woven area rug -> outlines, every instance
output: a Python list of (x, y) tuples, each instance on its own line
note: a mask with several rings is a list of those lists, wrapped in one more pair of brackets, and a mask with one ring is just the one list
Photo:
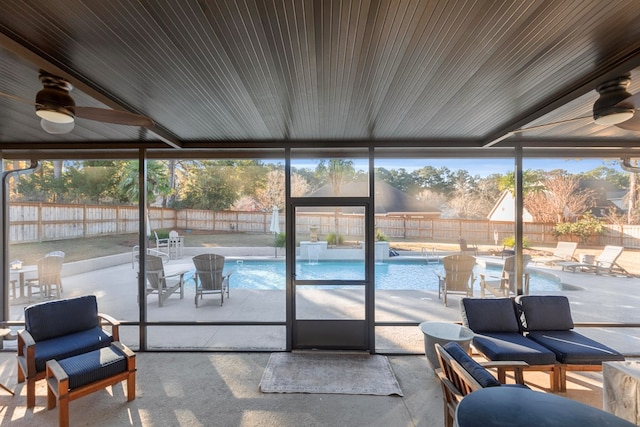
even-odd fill
[(332, 353), (288, 353), (284, 352), (271, 354), (260, 383), (260, 390), (265, 393), (319, 393), (334, 394), (403, 395), (397, 380), (392, 370), (387, 357), (379, 355)]

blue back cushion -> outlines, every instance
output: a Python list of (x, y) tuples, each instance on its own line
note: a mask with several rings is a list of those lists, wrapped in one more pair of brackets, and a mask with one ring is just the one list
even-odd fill
[(25, 328), (32, 336), (36, 342), (61, 336), (66, 335), (100, 326), (98, 317), (97, 300), (94, 295), (89, 295), (75, 298), (49, 301), (32, 305), (25, 308)]
[(483, 367), (474, 360), (464, 351), (460, 345), (454, 342), (445, 344), (444, 349), (484, 388), (485, 387), (500, 386), (501, 384), (496, 378)]
[(513, 301), (509, 298), (486, 299), (472, 298), (462, 298), (461, 305), (463, 324), (474, 332), (480, 333), (485, 332), (520, 332), (519, 324), (517, 319)]
[(574, 325), (572, 320), (569, 302), (565, 296), (520, 296), (516, 297), (516, 303), (521, 313), (520, 317), (524, 331), (560, 331), (573, 329)]

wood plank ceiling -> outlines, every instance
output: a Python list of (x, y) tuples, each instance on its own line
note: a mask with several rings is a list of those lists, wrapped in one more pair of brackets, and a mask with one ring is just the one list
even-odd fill
[(32, 101), (40, 88), (39, 67), (66, 77), (76, 86), (72, 93), (77, 105), (120, 109), (150, 116), (157, 126), (146, 134), (135, 128), (79, 119), (70, 134), (50, 135), (42, 131), (32, 106), (0, 96), (0, 149), (67, 147), (91, 150), (103, 147), (135, 147), (142, 143), (163, 148), (252, 148), (320, 146), (374, 145), (395, 150), (405, 147), (497, 149), (501, 147), (600, 147), (634, 149), (638, 133), (594, 124), (589, 119), (515, 135), (493, 142), (521, 127), (590, 115), (598, 83), (631, 71), (633, 94), (640, 88), (640, 2), (589, 0), (562, 1), (420, 0), (263, 0), (214, 1), (196, 0), (3, 0), (0, 16), (0, 91)]

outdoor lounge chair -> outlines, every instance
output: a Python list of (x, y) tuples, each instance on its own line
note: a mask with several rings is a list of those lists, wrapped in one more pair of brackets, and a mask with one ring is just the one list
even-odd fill
[[(497, 380), (487, 369), (497, 366), (491, 362), (480, 364), (470, 357), (458, 343), (451, 342), (443, 346), (435, 343), (435, 350), (439, 360), (440, 367), (436, 372), (441, 382), (443, 393), (445, 426), (450, 427), (454, 425), (455, 412), (458, 404), (465, 395), (482, 388), (500, 386), (520, 387), (529, 388), (524, 385), (521, 368), (527, 364), (523, 362), (513, 362), (511, 365), (516, 372), (515, 379), (517, 384), (504, 384)], [(501, 362), (497, 365), (509, 364)]]
[(195, 301), (196, 308), (198, 305), (198, 299), (202, 299), (204, 294), (220, 294), (221, 298), (221, 306), (224, 302), (225, 291), (229, 299), (229, 278), (232, 272), (223, 273), (225, 257), (217, 254), (202, 254), (193, 257), (193, 261), (196, 268), (195, 277), (196, 288)]
[(454, 294), (462, 294), (466, 296), (473, 296), (473, 285), (475, 281), (475, 277), (473, 271), (476, 261), (475, 257), (463, 254), (455, 254), (443, 257), (444, 275), (436, 274), (439, 279), (438, 296), (443, 300), (445, 307), (447, 304), (447, 295), (451, 293)]
[[(481, 297), (484, 298), (487, 291), (488, 292), (497, 297), (506, 297), (517, 294), (516, 284), (517, 284), (515, 273), (516, 260), (516, 256), (510, 256), (505, 259), (502, 272), (500, 277), (492, 277), (484, 274), (480, 274), (480, 283)], [(523, 293), (528, 295), (529, 291), (529, 284), (530, 278), (529, 273), (525, 272), (524, 274)], [(531, 255), (523, 255), (523, 271), (531, 259)]]
[[(463, 324), (474, 332), (472, 347), (479, 353), (487, 359), (494, 362), (503, 361), (522, 361), (528, 364), (523, 370), (531, 370), (549, 372), (550, 376), (550, 391), (557, 391), (560, 372), (555, 355), (552, 351), (523, 335), (516, 314), (516, 309), (513, 299), (509, 298), (484, 299), (478, 298), (462, 298), (461, 303), (461, 311)], [(507, 367), (498, 367), (498, 379), (504, 383)]]
[(162, 307), (165, 301), (175, 292), (179, 290), (180, 294), (180, 299), (184, 299), (184, 276), (188, 271), (184, 271), (169, 275), (165, 274), (162, 258), (154, 255), (147, 255), (146, 260), (147, 282), (146, 295), (157, 294), (159, 307)]
[(630, 275), (624, 268), (617, 264), (617, 260), (622, 253), (624, 248), (620, 246), (615, 246), (607, 245), (603, 250), (596, 258), (594, 264), (589, 264), (577, 262), (560, 262), (556, 264), (562, 267), (562, 270), (572, 270), (575, 274), (576, 270), (587, 272), (594, 272), (598, 275), (603, 273), (610, 274), (620, 274), (630, 276)]
[(519, 296), (515, 299), (517, 307), (520, 313), (521, 324), (528, 338), (551, 350), (560, 364), (559, 379), (560, 391), (566, 391), (566, 371), (602, 371), (602, 362), (609, 361), (624, 361), (624, 356), (617, 351), (572, 330), (574, 326), (571, 314), (569, 301), (565, 296), (553, 295), (551, 296)]
[(577, 242), (568, 242), (558, 241), (557, 246), (555, 250), (551, 256), (539, 257), (533, 258), (532, 260), (536, 265), (540, 263), (548, 265), (554, 265), (560, 262), (575, 261), (574, 254), (577, 247)]

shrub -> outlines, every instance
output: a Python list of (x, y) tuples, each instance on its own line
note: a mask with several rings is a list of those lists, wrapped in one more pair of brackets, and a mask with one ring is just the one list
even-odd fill
[[(158, 229), (160, 230), (155, 230), (159, 239), (168, 239), (169, 237), (170, 230), (162, 229)], [(150, 240), (155, 240), (155, 234), (152, 232), (150, 236)]]
[(327, 243), (330, 245), (342, 245), (344, 242), (344, 238), (342, 235), (334, 233), (328, 233), (326, 237)]
[(554, 228), (553, 233), (556, 238), (566, 235), (577, 237), (581, 243), (586, 243), (591, 236), (600, 235), (604, 233), (605, 229), (602, 221), (595, 217), (590, 213), (586, 213), (580, 220), (570, 223), (571, 222), (558, 223)]
[(278, 247), (285, 247), (286, 238), (286, 234), (283, 232), (280, 233), (279, 232), (275, 238), (275, 246)]
[[(507, 236), (509, 237), (505, 237), (502, 241), (502, 244), (507, 247), (514, 247), (515, 245), (515, 236)], [(523, 248), (527, 248), (531, 247), (531, 244), (529, 240), (525, 235), (522, 240), (524, 240), (522, 242)]]
[(383, 233), (380, 230), (376, 230), (376, 240), (379, 241), (390, 241), (389, 237), (388, 237)]

